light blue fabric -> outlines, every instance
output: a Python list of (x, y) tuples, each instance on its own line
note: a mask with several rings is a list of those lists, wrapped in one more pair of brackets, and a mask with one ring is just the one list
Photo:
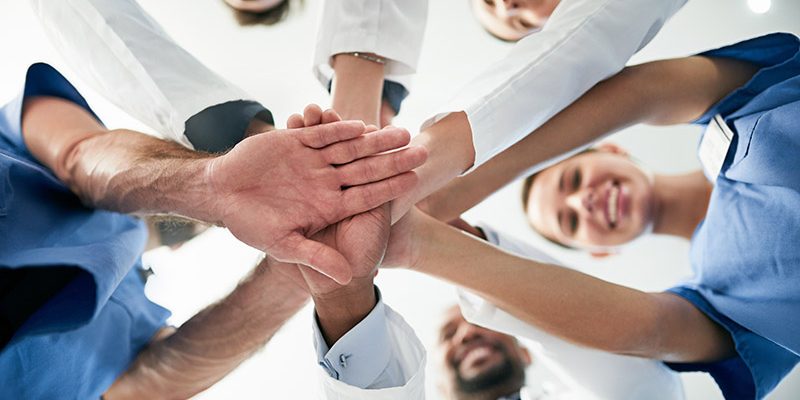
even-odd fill
[(22, 140), (20, 123), (23, 99), (41, 95), (60, 97), (69, 100), (91, 112), (83, 98), (56, 70), (45, 64), (35, 64), (29, 68), (23, 94), (0, 110), (0, 244), (0, 268), (22, 269), (55, 266), (74, 268), (80, 271), (77, 277), (33, 314), (15, 334), (10, 343), (0, 353), (0, 399), (81, 399), (98, 398), (127, 367), (139, 351), (164, 324), (169, 312), (146, 299), (142, 280), (138, 273), (147, 232), (142, 221), (120, 214), (87, 208), (48, 170), (33, 159)]
[(317, 353), (318, 363), (330, 376), (349, 385), (364, 389), (380, 389), (403, 386), (407, 380), (402, 371), (395, 367), (396, 363), (392, 363), (393, 351), (388, 329), (385, 306), (379, 291), (376, 287), (377, 304), (367, 316), (329, 348), (324, 339), (315, 315), (313, 326), (315, 348)]
[[(731, 58), (748, 61), (762, 68), (749, 82), (719, 102), (696, 122), (706, 124), (715, 114), (721, 114), (735, 135), (720, 174), (716, 179), (706, 216), (693, 235), (690, 256), (695, 275), (692, 281), (671, 291), (688, 300), (728, 330), (735, 341), (738, 354), (747, 370), (730, 368), (724, 373), (712, 373), (728, 398), (761, 398), (771, 391), (799, 360), (800, 344), (800, 40), (791, 34), (772, 34), (704, 53), (705, 56)], [(739, 380), (750, 378), (753, 383), (753, 394), (742, 393)]]

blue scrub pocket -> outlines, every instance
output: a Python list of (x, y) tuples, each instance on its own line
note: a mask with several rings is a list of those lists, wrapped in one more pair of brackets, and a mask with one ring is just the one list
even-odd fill
[(800, 135), (797, 131), (795, 118), (786, 118), (786, 116), (800, 115), (800, 100), (783, 106), (734, 121), (738, 132), (741, 132), (730, 166), (725, 172), (725, 176), (730, 179), (745, 183), (786, 187), (800, 192), (800, 173), (797, 172), (800, 165)]

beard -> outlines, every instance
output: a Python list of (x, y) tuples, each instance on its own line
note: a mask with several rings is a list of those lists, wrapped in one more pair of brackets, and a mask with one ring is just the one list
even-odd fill
[(524, 384), (525, 378), (525, 369), (522, 364), (508, 355), (505, 349), (501, 349), (503, 356), (503, 362), (469, 379), (465, 379), (455, 367), (455, 390), (463, 394), (474, 395), (484, 394), (492, 396), (507, 394), (521, 389)]

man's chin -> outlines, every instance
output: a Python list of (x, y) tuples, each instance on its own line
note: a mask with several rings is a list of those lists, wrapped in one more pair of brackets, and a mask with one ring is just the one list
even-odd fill
[(456, 376), (456, 386), (460, 392), (474, 394), (489, 391), (499, 386), (503, 386), (513, 380), (517, 374), (514, 366), (508, 358), (504, 358), (501, 362), (492, 366), (488, 366), (482, 371), (478, 373), (473, 377), (469, 378), (463, 378), (460, 372)]

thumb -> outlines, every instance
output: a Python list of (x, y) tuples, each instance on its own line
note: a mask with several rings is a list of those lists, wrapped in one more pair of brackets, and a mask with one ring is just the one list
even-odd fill
[(287, 262), (300, 263), (306, 265), (332, 279), (341, 285), (345, 285), (349, 283), (352, 277), (352, 273), (349, 262), (340, 252), (333, 248), (322, 243), (308, 239), (299, 233), (295, 232), (286, 238), (282, 247), (289, 250), (287, 255), (288, 259), (284, 260), (276, 254), (274, 256), (282, 261)]

